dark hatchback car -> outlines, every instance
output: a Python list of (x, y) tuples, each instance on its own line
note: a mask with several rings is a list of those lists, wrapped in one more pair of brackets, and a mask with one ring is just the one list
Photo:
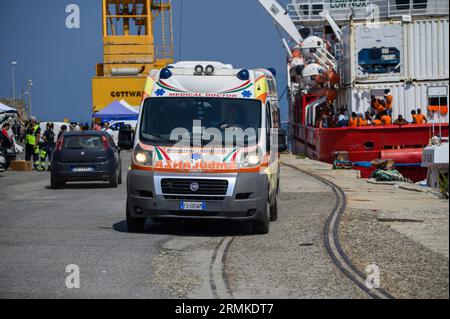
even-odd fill
[(111, 187), (117, 187), (117, 185), (122, 183), (122, 178), (121, 163), (119, 154), (120, 150), (116, 146), (109, 134), (105, 132), (95, 131), (86, 131), (82, 132), (70, 132), (64, 134), (58, 141), (52, 156), (51, 171), (51, 188), (60, 188), (64, 186), (66, 182), (85, 181), (102, 181), (109, 182)]

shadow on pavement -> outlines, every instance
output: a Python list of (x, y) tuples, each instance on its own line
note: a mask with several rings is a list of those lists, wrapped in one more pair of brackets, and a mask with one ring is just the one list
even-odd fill
[[(172, 235), (178, 236), (201, 237), (213, 237), (236, 236), (243, 236), (250, 235), (252, 229), (249, 223), (225, 221), (214, 221), (206, 220), (202, 221), (190, 220), (177, 220), (155, 221), (147, 219), (145, 229), (143, 234)], [(113, 229), (118, 232), (127, 232), (128, 234), (127, 224), (125, 220), (124, 220), (113, 225)]]
[[(71, 189), (100, 189), (111, 188), (108, 183), (68, 183), (62, 188), (58, 190)], [(50, 185), (48, 185), (47, 187), (46, 185), (46, 189), (52, 189)]]

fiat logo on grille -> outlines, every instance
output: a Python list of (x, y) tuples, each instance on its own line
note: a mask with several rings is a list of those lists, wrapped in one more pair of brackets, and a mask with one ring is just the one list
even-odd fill
[(196, 182), (192, 182), (190, 185), (190, 190), (194, 192), (198, 191), (199, 187), (199, 184)]

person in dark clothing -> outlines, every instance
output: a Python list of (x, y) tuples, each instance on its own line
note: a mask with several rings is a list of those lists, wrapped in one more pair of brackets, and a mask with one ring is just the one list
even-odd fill
[(16, 141), (19, 141), (20, 140), (21, 130), (21, 125), (17, 122), (13, 125), (12, 130), (14, 135), (16, 139)]
[(62, 135), (67, 131), (67, 127), (66, 125), (62, 125), (61, 128), (60, 132), (58, 133), (57, 140), (59, 140)]
[[(55, 147), (55, 135), (54, 130), (53, 132), (54, 127), (53, 123), (47, 123), (46, 128), (46, 130), (43, 135), (44, 139), (44, 143), (43, 147), (45, 151), (45, 157), (41, 159), (41, 164), (46, 161), (47, 157), (49, 161), (49, 163), (51, 163), (51, 159), (52, 153)], [(48, 165), (48, 170), (50, 170), (50, 165)]]
[(404, 119), (402, 115), (400, 115), (402, 114), (398, 115), (398, 117), (394, 122), (393, 124), (397, 125), (401, 125), (408, 124), (408, 122)]

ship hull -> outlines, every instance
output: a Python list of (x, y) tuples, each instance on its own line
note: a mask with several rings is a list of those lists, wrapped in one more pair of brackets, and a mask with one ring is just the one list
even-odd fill
[(434, 126), (434, 135), (432, 124), (415, 125), (411, 124), (401, 126), (393, 125), (374, 126), (350, 128), (320, 128), (297, 125), (291, 129), (293, 153), (303, 154), (312, 159), (330, 163), (334, 162), (336, 153), (344, 153), (350, 162), (354, 162), (354, 168), (361, 171), (361, 177), (368, 178), (375, 168), (368, 166), (369, 162), (378, 159), (391, 159), (395, 161), (398, 170), (406, 177), (416, 182), (425, 179), (427, 173), (426, 168), (421, 167), (423, 148), (428, 145), (431, 137), (440, 133), (444, 137), (448, 137), (448, 123), (444, 123), (439, 130), (438, 124)]

